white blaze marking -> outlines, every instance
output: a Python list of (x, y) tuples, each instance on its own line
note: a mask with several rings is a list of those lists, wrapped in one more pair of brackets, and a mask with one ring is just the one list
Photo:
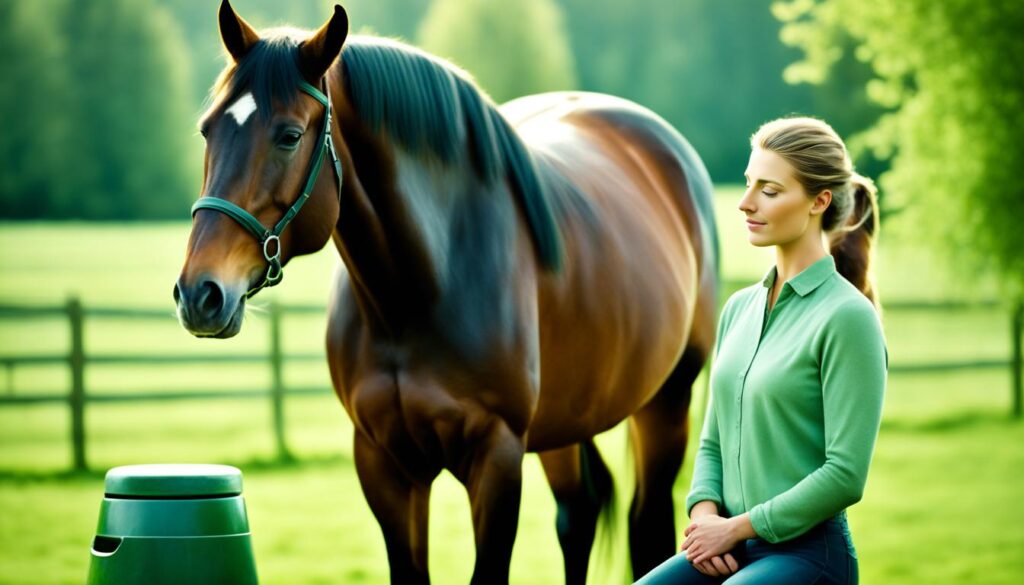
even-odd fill
[(254, 99), (251, 93), (247, 93), (236, 101), (234, 104), (227, 109), (227, 113), (233, 116), (239, 126), (243, 126), (251, 114), (256, 111), (257, 107)]

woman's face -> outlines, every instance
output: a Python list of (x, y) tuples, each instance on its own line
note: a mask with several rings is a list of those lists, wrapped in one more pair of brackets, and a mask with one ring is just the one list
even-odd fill
[(746, 215), (748, 238), (751, 244), (760, 247), (779, 245), (784, 246), (798, 240), (807, 235), (809, 229), (816, 227), (820, 238), (820, 219), (831, 198), (831, 193), (826, 190), (814, 198), (810, 198), (801, 184), (796, 180), (793, 167), (779, 155), (773, 152), (755, 148), (752, 152), (745, 174), (747, 188), (737, 207)]

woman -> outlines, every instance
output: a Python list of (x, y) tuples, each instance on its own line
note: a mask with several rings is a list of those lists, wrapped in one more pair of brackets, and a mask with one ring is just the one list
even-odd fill
[(854, 172), (843, 142), (828, 124), (811, 118), (785, 118), (764, 124), (752, 138), (746, 190), (738, 207), (745, 215), (751, 244), (776, 247), (776, 263), (761, 282), (737, 292), (726, 302), (720, 321), (711, 381), (712, 395), (696, 459), (692, 486), (686, 504), (691, 519), (680, 552), (638, 582), (647, 585), (686, 584), (856, 584), (857, 562), (844, 511), (861, 498), (879, 425), (887, 368), (887, 353), (868, 270), (871, 247), (879, 221), (874, 184)]

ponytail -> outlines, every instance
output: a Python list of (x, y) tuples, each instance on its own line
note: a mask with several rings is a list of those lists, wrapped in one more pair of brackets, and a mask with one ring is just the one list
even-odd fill
[(837, 271), (863, 293), (877, 308), (879, 304), (870, 267), (871, 256), (877, 233), (879, 218), (876, 186), (870, 179), (854, 173), (850, 180), (853, 203), (853, 210), (845, 224), (828, 232), (831, 252), (835, 260)]

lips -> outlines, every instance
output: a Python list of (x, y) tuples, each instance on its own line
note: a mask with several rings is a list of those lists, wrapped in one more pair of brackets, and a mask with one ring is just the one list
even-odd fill
[(746, 222), (748, 225), (755, 226), (761, 226), (766, 225), (765, 223), (761, 222), (757, 222), (753, 220), (747, 219)]

